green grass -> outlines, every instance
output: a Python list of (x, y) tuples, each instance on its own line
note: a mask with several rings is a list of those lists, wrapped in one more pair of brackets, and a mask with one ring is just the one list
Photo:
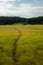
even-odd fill
[[(43, 25), (22, 25), (20, 24), (20, 25), (18, 24), (17, 25), (6, 25), (4, 26), (2, 25), (2, 26), (0, 26), (0, 65), (43, 65)], [(18, 39), (18, 36), (20, 35), (20, 32), (22, 33), (19, 39)], [(16, 55), (14, 55), (14, 52)], [(18, 30), (20, 30), (18, 31)], [(19, 32), (19, 31), (21, 31)], [(16, 40), (17, 39), (17, 40)], [(16, 42), (15, 41), (16, 41)]]

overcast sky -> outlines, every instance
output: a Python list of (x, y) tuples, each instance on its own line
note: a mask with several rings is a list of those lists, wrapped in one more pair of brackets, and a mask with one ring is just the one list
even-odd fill
[(27, 17), (29, 18), (30, 17), (43, 16), (43, 0), (0, 0), (0, 16), (14, 16)]

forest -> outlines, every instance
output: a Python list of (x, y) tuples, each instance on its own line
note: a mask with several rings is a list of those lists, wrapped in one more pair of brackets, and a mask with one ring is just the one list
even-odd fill
[(14, 17), (9, 16), (11, 17), (5, 16), (1, 16), (0, 19), (0, 25), (8, 25), (6, 24), (10, 25), (8, 24), (14, 24), (18, 23), (19, 24), (20, 23), (25, 25), (28, 24), (43, 24), (43, 16), (36, 17), (28, 18), (18, 17), (14, 16)]

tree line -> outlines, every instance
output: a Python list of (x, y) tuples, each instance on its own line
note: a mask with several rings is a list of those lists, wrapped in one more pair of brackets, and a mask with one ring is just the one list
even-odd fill
[(17, 17), (9, 17), (5, 16), (7, 17), (1, 16), (0, 19), (0, 25), (2, 25), (13, 24), (20, 23), (25, 25), (28, 24), (43, 24), (43, 16), (35, 17), (31, 18), (27, 18)]

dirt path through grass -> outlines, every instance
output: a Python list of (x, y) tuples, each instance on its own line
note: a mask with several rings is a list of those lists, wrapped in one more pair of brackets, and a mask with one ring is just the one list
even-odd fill
[(21, 31), (16, 27), (15, 28), (18, 32), (19, 34), (14, 43), (13, 46), (14, 50), (13, 48), (13, 57), (14, 65), (18, 65), (18, 59), (16, 51), (17, 51), (17, 43), (20, 38), (22, 35)]

